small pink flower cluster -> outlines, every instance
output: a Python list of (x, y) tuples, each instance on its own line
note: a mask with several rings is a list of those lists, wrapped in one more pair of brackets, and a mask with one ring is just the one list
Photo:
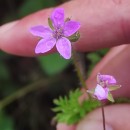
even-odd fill
[(109, 75), (102, 75), (100, 74), (101, 73), (97, 74), (97, 84), (96, 88), (95, 88), (91, 90), (86, 91), (90, 93), (94, 95), (93, 96), (99, 100), (102, 100), (107, 99), (113, 102), (114, 102), (114, 100), (111, 93), (110, 92), (117, 89), (121, 87), (120, 85), (116, 85), (116, 83), (117, 83), (115, 78), (113, 76)]

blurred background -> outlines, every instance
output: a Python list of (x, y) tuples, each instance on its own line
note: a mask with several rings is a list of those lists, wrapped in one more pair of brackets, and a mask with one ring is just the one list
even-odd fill
[[(34, 58), (20, 57), (12, 55), (7, 54), (3, 52), (0, 52), (0, 130), (39, 130), (43, 129), (44, 130), (54, 130), (55, 126), (53, 120), (54, 114), (51, 109), (54, 107), (53, 103), (53, 99), (57, 98), (61, 95), (66, 95), (69, 91), (78, 87), (79, 83), (76, 73), (71, 60), (65, 60), (57, 54), (56, 54)], [(0, 0), (0, 25), (14, 20), (19, 19), (29, 14), (44, 8), (55, 6), (67, 1), (68, 0)], [(88, 71), (88, 75), (94, 66), (108, 50), (100, 50), (102, 51), (92, 52), (86, 55), (86, 67)]]

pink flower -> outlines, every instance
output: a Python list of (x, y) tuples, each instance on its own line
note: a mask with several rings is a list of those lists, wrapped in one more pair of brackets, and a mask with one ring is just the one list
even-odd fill
[(57, 50), (60, 54), (60, 55), (66, 59), (70, 59), (71, 55), (71, 43), (68, 38), (69, 37), (78, 31), (80, 27), (80, 23), (75, 21), (70, 20), (66, 21), (65, 22), (64, 15), (64, 9), (60, 8), (56, 8), (52, 13), (50, 19), (52, 23), (53, 28), (48, 27), (40, 25), (32, 27), (30, 30), (30, 31), (33, 35), (38, 36), (42, 38), (38, 43), (35, 49), (35, 53), (44, 53), (49, 51), (56, 45)]
[(118, 89), (122, 86), (120, 85), (116, 85), (116, 80), (113, 76), (109, 75), (101, 75), (99, 72), (97, 75), (97, 84), (96, 88), (89, 90), (86, 91), (91, 94), (96, 98), (99, 100), (101, 100), (108, 99), (109, 101), (114, 102), (113, 95), (112, 97), (111, 91), (113, 91)]
[(108, 98), (108, 92), (109, 92), (108, 88), (104, 88), (98, 84), (97, 85), (94, 92), (94, 96), (99, 100), (103, 100)]

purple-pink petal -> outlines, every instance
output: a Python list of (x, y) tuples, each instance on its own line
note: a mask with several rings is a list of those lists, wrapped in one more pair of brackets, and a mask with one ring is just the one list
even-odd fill
[(48, 27), (44, 27), (46, 26), (38, 25), (40, 26), (35, 26), (30, 29), (30, 31), (33, 35), (38, 36), (45, 38), (53, 36), (52, 35), (52, 30)]
[(95, 89), (94, 96), (99, 100), (107, 99), (108, 95), (108, 90), (109, 92), (108, 88), (104, 88), (98, 84), (97, 85)]
[(80, 23), (75, 21), (67, 21), (66, 23), (65, 21), (64, 30), (64, 36), (66, 36), (67, 37), (72, 35), (79, 30), (80, 26)]
[(113, 76), (109, 75), (100, 75), (101, 82), (102, 81), (108, 82), (108, 84), (116, 84), (116, 80)]
[(51, 19), (55, 28), (60, 27), (62, 27), (64, 23), (64, 9), (62, 8), (57, 8), (52, 12)]
[(49, 39), (43, 39), (39, 41), (35, 49), (35, 53), (44, 53), (49, 51), (53, 48), (56, 43), (56, 39), (55, 38), (51, 38)]
[(70, 59), (71, 55), (71, 44), (69, 40), (67, 38), (63, 37), (59, 39), (58, 40), (56, 44), (56, 47), (61, 56), (65, 58), (66, 59)]

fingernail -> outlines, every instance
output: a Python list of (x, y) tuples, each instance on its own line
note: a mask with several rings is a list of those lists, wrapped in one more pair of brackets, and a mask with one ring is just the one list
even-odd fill
[(63, 123), (58, 123), (56, 127), (56, 130), (75, 130), (76, 126), (74, 125), (67, 125)]
[(3, 34), (16, 24), (18, 21), (12, 21), (14, 22), (10, 22), (5, 24), (1, 26), (0, 27), (0, 35)]
[[(103, 130), (103, 123), (98, 121), (88, 121), (85, 123), (86, 122), (82, 122), (78, 125), (76, 130)], [(105, 124), (106, 129), (105, 130), (111, 130), (115, 130), (110, 126), (111, 125)]]

